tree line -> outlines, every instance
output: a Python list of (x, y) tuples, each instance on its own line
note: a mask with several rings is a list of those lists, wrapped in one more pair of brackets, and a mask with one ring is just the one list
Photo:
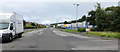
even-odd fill
[(23, 19), (23, 23), (24, 29), (30, 29), (41, 28), (45, 28), (47, 26), (45, 25), (44, 25), (36, 23), (36, 25), (34, 22), (30, 22), (29, 21), (30, 25), (26, 25), (27, 22), (24, 20)]
[(90, 22), (90, 25), (96, 25), (98, 26), (94, 29), (97, 31), (119, 31), (120, 33), (120, 7), (116, 6), (115, 8), (115, 6), (104, 8), (106, 9), (102, 9), (100, 4), (98, 2), (96, 6), (95, 4), (96, 10), (92, 10), (88, 13), (89, 17), (87, 17), (87, 21)]
[[(108, 7), (104, 9), (103, 9), (99, 3), (98, 3), (95, 5), (96, 9), (94, 10), (90, 10), (92, 11), (88, 12), (88, 16), (84, 15), (83, 15), (81, 19), (77, 20), (78, 23), (79, 22), (85, 21), (89, 22), (89, 25), (93, 25), (94, 28), (96, 24), (97, 27), (93, 29), (96, 31), (111, 31), (120, 32), (120, 7), (118, 6), (114, 6)], [(67, 24), (76, 23), (76, 21), (76, 20), (72, 20), (74, 21), (67, 22), (67, 21), (60, 23), (55, 23), (58, 24)]]
[[(86, 21), (90, 23), (89, 25), (93, 25), (94, 28), (96, 24), (97, 28), (96, 26), (95, 31), (115, 31), (120, 32), (120, 7), (118, 6), (106, 7), (108, 8), (102, 9), (100, 4), (98, 3), (95, 5), (96, 9), (94, 10), (90, 10), (92, 11), (88, 12), (88, 16), (84, 15), (83, 15), (81, 19), (77, 20), (79, 22)], [(71, 23), (75, 23), (76, 21), (75, 19), (74, 21), (68, 22), (64, 21), (66, 22), (63, 22), (68, 24)]]

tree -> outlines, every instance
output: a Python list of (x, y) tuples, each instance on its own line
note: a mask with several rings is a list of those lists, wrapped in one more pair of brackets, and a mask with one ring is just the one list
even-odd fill
[(86, 15), (83, 15), (81, 20), (84, 21), (86, 21)]
[(72, 20), (74, 21), (71, 21), (71, 23), (76, 23), (76, 20)]
[(115, 7), (112, 14), (110, 14), (111, 18), (111, 22), (110, 20), (111, 24), (110, 29), (113, 31), (119, 31), (120, 33), (120, 7)]
[(31, 25), (36, 26), (35, 23), (31, 22)]
[(27, 21), (23, 20), (23, 25), (26, 26), (26, 22)]
[[(97, 30), (104, 31), (115, 31), (120, 32), (120, 29), (119, 31), (120, 28), (119, 29), (120, 26), (120, 7), (116, 6), (118, 7), (113, 7), (115, 6), (105, 8), (105, 10), (101, 9), (101, 7), (99, 3), (97, 3), (96, 7), (97, 7), (95, 15), (96, 16), (95, 21), (97, 26)], [(107, 11), (111, 11), (112, 12), (107, 12)]]
[(86, 17), (87, 19), (86, 15), (83, 15), (81, 19), (77, 20), (79, 22), (86, 21)]
[(89, 16), (87, 19), (87, 21), (91, 24), (89, 25), (93, 25), (94, 28), (96, 24), (95, 17), (96, 19), (96, 17), (95, 13), (96, 15), (96, 11), (91, 10), (88, 14)]
[(69, 24), (66, 20), (64, 23), (65, 24)]
[(105, 8), (105, 11), (113, 11), (117, 8), (113, 6), (111, 7), (109, 7)]
[(101, 7), (99, 3), (97, 3), (96, 7), (97, 7), (96, 11), (95, 15), (96, 13), (96, 18), (95, 19), (98, 30), (101, 31), (108, 30), (110, 25), (110, 23), (108, 19), (110, 18), (106, 16), (108, 15), (107, 14), (105, 10), (101, 9)]
[(76, 21), (81, 22), (82, 22), (82, 19), (80, 19)]

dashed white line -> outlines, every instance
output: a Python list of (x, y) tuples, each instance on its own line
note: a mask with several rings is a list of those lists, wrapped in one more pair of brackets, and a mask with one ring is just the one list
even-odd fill
[(55, 32), (57, 31), (52, 31)]
[(40, 35), (44, 32), (42, 32), (37, 35)]

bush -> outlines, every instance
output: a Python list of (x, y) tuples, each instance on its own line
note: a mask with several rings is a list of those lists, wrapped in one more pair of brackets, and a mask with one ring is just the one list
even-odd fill
[(67, 29), (62, 27), (61, 27), (61, 29)]
[(107, 35), (100, 35), (101, 37), (105, 37)]
[(112, 31), (111, 28), (107, 28), (105, 29), (103, 30), (105, 31)]
[(96, 31), (96, 29), (95, 28), (91, 28), (90, 31)]
[(119, 35), (115, 35), (114, 38), (119, 38), (120, 40), (120, 33)]
[(37, 26), (27, 25), (23, 27), (25, 28), (23, 29), (34, 29), (38, 27), (35, 27)]
[(78, 31), (81, 32), (85, 32), (85, 28), (78, 28)]
[(38, 28), (46, 28), (46, 26), (38, 26)]
[(99, 28), (91, 28), (90, 31), (105, 31)]
[(55, 27), (58, 28), (58, 29), (62, 27), (60, 26)]
[(26, 27), (25, 25), (24, 29), (34, 29), (37, 28), (33, 26), (31, 27)]

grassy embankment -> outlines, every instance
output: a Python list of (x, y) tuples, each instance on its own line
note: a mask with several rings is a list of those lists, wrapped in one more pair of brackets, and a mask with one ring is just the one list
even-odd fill
[(33, 29), (37, 27), (38, 26), (27, 25), (23, 27), (25, 28), (23, 29)]
[(61, 29), (63, 30), (73, 32), (79, 32), (79, 31), (67, 29)]
[[(107, 37), (116, 38), (120, 38), (120, 33), (116, 32), (108, 32), (102, 31), (104, 32), (100, 32), (94, 31), (96, 32), (92, 31), (88, 31), (90, 32), (86, 32), (86, 34), (97, 35), (95, 36)], [(79, 31), (67, 29), (61, 29), (63, 30), (73, 32), (79, 32)]]
[(104, 32), (106, 31), (102, 32), (100, 32), (94, 31), (96, 32), (92, 31), (89, 31), (91, 32), (86, 32), (86, 34), (97, 35), (95, 36), (107, 37), (116, 38), (120, 38), (120, 33), (116, 32)]
[(25, 28), (23, 29), (28, 29), (30, 30), (23, 32), (25, 33), (30, 32), (36, 30), (36, 27), (38, 26), (27, 25), (23, 27)]

